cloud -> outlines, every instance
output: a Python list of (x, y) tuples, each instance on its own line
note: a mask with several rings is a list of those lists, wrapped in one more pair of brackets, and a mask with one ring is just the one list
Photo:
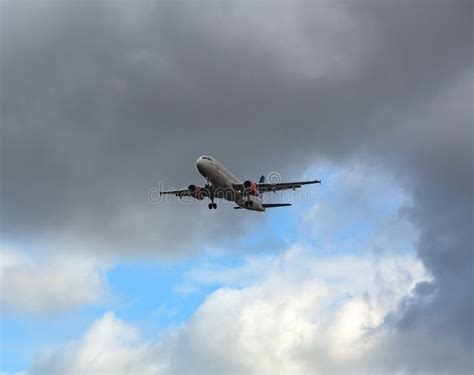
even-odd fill
[[(178, 292), (192, 293), (209, 286), (215, 288), (189, 320), (180, 326), (153, 333), (149, 339), (142, 339), (133, 327), (108, 313), (94, 323), (81, 338), (71, 342), (63, 349), (45, 351), (36, 358), (32, 370), (39, 373), (60, 372), (99, 372), (206, 373), (241, 372), (245, 373), (304, 372), (316, 373), (385, 370), (390, 372), (400, 370), (396, 363), (386, 367), (387, 360), (377, 348), (390, 343), (393, 328), (387, 323), (403, 304), (431, 281), (431, 277), (413, 252), (412, 242), (416, 240), (406, 215), (402, 215), (407, 199), (391, 179), (378, 170), (360, 164), (351, 168), (338, 170), (332, 167), (318, 203), (301, 219), (308, 228), (320, 228), (316, 225), (327, 213), (345, 208), (353, 190), (359, 191), (366, 181), (371, 186), (364, 199), (356, 200), (348, 211), (343, 224), (330, 219), (322, 231), (329, 234), (315, 246), (306, 245), (303, 237), (280, 255), (268, 253), (245, 256), (242, 263), (229, 265), (212, 258), (185, 271)], [(364, 240), (355, 239), (350, 243), (336, 231), (364, 221), (373, 228)], [(393, 234), (393, 226), (400, 227), (398, 241), (390, 242), (379, 241)], [(373, 199), (373, 192), (380, 189), (392, 199)], [(351, 247), (336, 251), (337, 246)]]
[[(397, 128), (400, 122), (391, 120), (407, 115), (443, 90), (471, 63), (470, 19), (462, 4), (388, 4), (357, 7), (347, 3), (290, 3), (271, 6), (242, 4), (89, 3), (52, 3), (24, 4), (9, 1), (3, 5), (2, 40), (2, 120), (2, 214), (6, 217), (1, 230), (9, 239), (38, 238), (47, 245), (57, 241), (93, 252), (126, 253), (149, 252), (171, 256), (192, 252), (197, 241), (206, 248), (243, 233), (253, 224), (228, 209), (212, 212), (223, 220), (201, 220), (207, 214), (205, 205), (184, 206), (179, 203), (152, 205), (147, 201), (147, 191), (160, 180), (168, 187), (180, 187), (203, 181), (192, 164), (201, 153), (212, 154), (245, 180), (278, 169), (285, 178), (296, 178), (300, 171), (324, 158), (340, 163)], [(406, 143), (402, 138), (387, 139), (395, 148)], [(416, 134), (411, 140), (426, 139), (429, 145), (431, 137)], [(370, 160), (379, 160), (384, 153), (370, 153)], [(410, 151), (401, 158), (411, 163)], [(263, 216), (253, 216), (252, 221), (263, 221)], [(184, 224), (187, 236), (181, 236)], [(203, 235), (212, 230), (213, 236)]]
[(38, 259), (17, 250), (3, 246), (0, 250), (0, 285), (1, 289), (0, 304), (3, 311), (7, 313), (38, 313), (42, 314), (55, 313), (88, 305), (104, 302), (109, 293), (105, 273), (105, 265), (90, 256), (65, 254), (52, 256), (48, 258), (42, 257)]
[[(1, 43), (2, 115), (1, 188), (2, 237), (8, 240), (38, 241), (54, 249), (84, 248), (91, 253), (124, 254), (150, 253), (171, 256), (194, 253), (198, 242), (203, 249), (246, 234), (246, 229), (264, 221), (264, 216), (237, 215), (232, 209), (207, 212), (204, 206), (149, 205), (145, 194), (158, 178), (173, 188), (200, 181), (191, 163), (202, 153), (211, 153), (244, 179), (277, 169), (289, 178), (324, 159), (340, 165), (360, 159), (377, 164), (395, 178), (413, 199), (409, 215), (419, 234), (416, 251), (434, 281), (427, 287), (417, 289), (388, 323), (398, 333), (387, 351), (400, 354), (397, 361), (417, 370), (443, 364), (448, 370), (473, 366), (449, 361), (457, 352), (472, 349), (474, 305), (471, 294), (473, 254), (472, 234), (473, 168), (472, 137), (473, 61), (472, 2), (441, 2), (325, 3), (300, 2), (255, 6), (251, 4), (208, 4), (60, 2), (27, 3), (2, 2)], [(416, 348), (429, 343), (425, 354), (415, 358)]]
[(356, 252), (378, 249), (390, 253), (402, 252), (411, 250), (417, 238), (417, 229), (411, 221), (407, 212), (413, 204), (411, 194), (401, 187), (399, 182), (384, 169), (371, 162), (359, 160), (341, 167), (332, 164), (320, 165), (324, 173), (324, 185), (319, 189), (318, 196), (313, 205), (304, 213), (299, 232), (300, 238), (318, 242), (320, 252), (330, 252), (345, 250)]
[[(152, 340), (139, 340), (134, 329), (108, 312), (92, 325), (82, 338), (69, 344), (65, 348), (41, 354), (34, 363), (33, 372), (60, 372), (64, 373), (89, 372), (191, 373), (254, 372), (264, 373), (285, 372), (302, 372), (321, 373), (374, 369), (366, 357), (376, 349), (385, 316), (395, 310), (402, 300), (412, 295), (415, 284), (430, 279), (420, 262), (409, 256), (375, 258), (371, 256), (361, 258), (353, 256), (315, 257), (312, 249), (295, 246), (274, 258), (271, 266), (263, 259), (266, 271), (260, 280), (245, 287), (222, 287), (213, 292), (184, 326), (163, 334)], [(249, 273), (247, 266), (254, 271), (258, 256), (238, 270), (246, 278)]]
[[(238, 289), (227, 288), (218, 290), (211, 295), (179, 335), (175, 345), (176, 352), (172, 357), (172, 366), (182, 372), (192, 372), (194, 368), (202, 369), (209, 368), (217, 372), (226, 371), (259, 372), (313, 372), (342, 371), (353, 358), (360, 358), (371, 346), (370, 331), (380, 325), (386, 312), (395, 307), (402, 296), (409, 293), (416, 282), (425, 277), (421, 264), (405, 259), (398, 263), (392, 259), (376, 266), (370, 258), (361, 260), (353, 257), (337, 257), (330, 259), (313, 259), (297, 248), (288, 250), (266, 276), (264, 280), (249, 287)], [(206, 339), (207, 345), (201, 344), (209, 331), (214, 333)], [(389, 301), (379, 298), (390, 294), (393, 298)], [(346, 264), (345, 270), (351, 272), (341, 272), (340, 264)], [(185, 363), (178, 360), (183, 356), (189, 360)]]
[[(156, 333), (149, 339), (140, 339), (137, 335), (132, 342), (120, 334), (122, 329), (98, 330), (94, 327), (110, 320), (110, 313), (99, 320), (80, 338), (63, 349), (52, 350), (37, 357), (32, 372), (63, 372), (112, 371), (120, 373), (131, 371), (148, 371), (156, 373), (289, 372), (322, 373), (448, 371), (467, 372), (472, 366), (469, 348), (455, 335), (448, 336), (442, 331), (422, 331), (423, 325), (410, 325), (410, 311), (414, 306), (427, 308), (438, 302), (439, 290), (436, 281), (414, 251), (413, 245), (419, 241), (419, 235), (411, 221), (411, 201), (392, 179), (379, 170), (359, 164), (350, 168), (332, 171), (317, 203), (302, 220), (307, 228), (314, 228), (316, 237), (320, 237), (318, 222), (327, 214), (351, 206), (341, 224), (329, 219), (321, 234), (329, 233), (314, 245), (308, 245), (303, 237), (279, 255), (265, 253), (245, 257), (244, 263), (230, 266), (210, 260), (187, 271), (183, 277), (189, 293), (203, 286), (217, 287), (183, 326)], [(362, 222), (372, 228), (364, 239), (356, 238), (350, 243), (336, 231)], [(360, 191), (366, 183), (370, 185), (359, 200), (351, 202), (351, 191)], [(379, 190), (392, 199), (377, 199), (375, 192)], [(95, 345), (91, 343), (109, 341), (114, 345)], [(122, 325), (134, 328), (116, 319)], [(327, 199), (326, 194), (332, 195), (333, 199)]]
[(147, 374), (154, 373), (160, 368), (153, 357), (149, 345), (140, 342), (137, 330), (132, 326), (120, 320), (112, 312), (107, 312), (99, 319), (95, 321), (80, 340), (71, 343), (62, 349), (60, 353), (46, 352), (42, 353), (37, 366), (32, 372), (47, 373), (135, 373)]
[[(474, 332), (473, 328), (474, 302), (467, 286), (472, 285), (473, 275), (472, 203), (473, 197), (472, 172), (473, 168), (472, 129), (472, 100), (473, 75), (470, 71), (455, 80), (444, 92), (439, 94), (422, 109), (402, 121), (389, 137), (395, 142), (375, 142), (372, 147), (381, 152), (380, 147), (384, 147), (385, 163), (399, 174), (410, 174), (406, 188), (412, 192), (413, 204), (407, 213), (412, 223), (418, 228), (419, 238), (416, 244), (417, 253), (434, 278), (428, 293), (426, 289), (420, 289), (416, 296), (410, 300), (392, 321), (401, 335), (393, 339), (391, 347), (386, 350), (399, 353), (399, 360), (410, 366), (423, 366), (432, 358), (438, 359), (432, 365), (451, 371), (465, 372), (474, 368), (474, 363), (458, 353), (464, 353), (468, 348), (472, 353)], [(416, 355), (410, 353), (417, 353), (419, 347), (430, 347), (429, 343), (434, 341), (433, 350)], [(396, 138), (405, 140), (397, 143)]]

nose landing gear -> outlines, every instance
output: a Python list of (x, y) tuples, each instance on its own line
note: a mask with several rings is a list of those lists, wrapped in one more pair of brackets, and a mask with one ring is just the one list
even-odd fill
[(215, 209), (217, 208), (217, 204), (215, 203), (209, 203), (208, 208), (211, 209)]

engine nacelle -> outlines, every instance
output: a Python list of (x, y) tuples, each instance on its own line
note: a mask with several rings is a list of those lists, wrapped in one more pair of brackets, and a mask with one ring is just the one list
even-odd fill
[(249, 180), (245, 180), (247, 181), (244, 181), (243, 185), (245, 192), (246, 195), (249, 195), (258, 196), (259, 192), (257, 183), (253, 182)]
[(201, 200), (205, 199), (204, 198), (204, 194), (203, 190), (199, 186), (193, 185), (189, 185), (188, 188), (188, 190), (191, 196), (196, 199)]

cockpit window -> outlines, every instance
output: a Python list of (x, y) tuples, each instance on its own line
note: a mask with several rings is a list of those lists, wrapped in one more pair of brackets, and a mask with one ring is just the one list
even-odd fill
[(212, 159), (211, 158), (207, 156), (203, 156), (202, 159), (212, 161)]

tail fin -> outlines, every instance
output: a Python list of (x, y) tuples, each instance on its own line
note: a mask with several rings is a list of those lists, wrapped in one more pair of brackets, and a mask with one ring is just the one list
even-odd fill
[(260, 180), (259, 178), (259, 183), (264, 183), (265, 179), (264, 175), (261, 175)]
[(284, 207), (287, 206), (291, 206), (291, 204), (289, 203), (275, 203), (273, 204), (263, 204), (261, 205), (265, 208)]

